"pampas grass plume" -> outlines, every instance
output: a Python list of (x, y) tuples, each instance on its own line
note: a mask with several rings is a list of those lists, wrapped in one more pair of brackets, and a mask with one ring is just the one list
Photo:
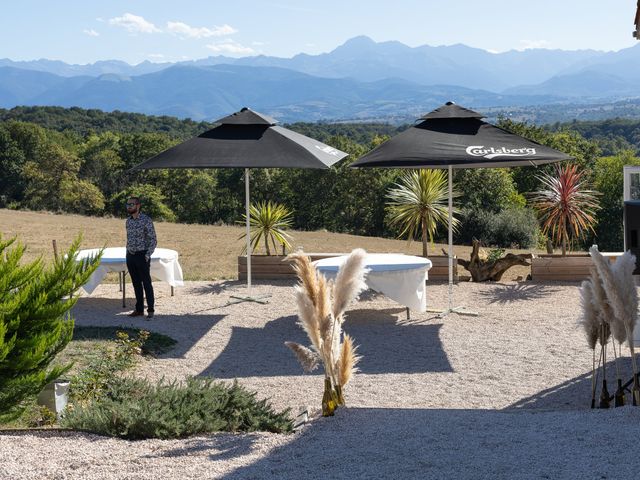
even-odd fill
[(350, 380), (352, 376), (357, 370), (356, 366), (361, 357), (356, 355), (357, 347), (354, 346), (352, 338), (346, 333), (342, 345), (340, 359), (338, 367), (338, 380), (341, 387), (344, 387)]
[(581, 303), (583, 311), (583, 315), (580, 322), (584, 329), (589, 347), (594, 350), (599, 336), (599, 328), (598, 313), (594, 307), (593, 298), (593, 290), (591, 281), (586, 280), (582, 282), (580, 291), (581, 297)]
[(350, 302), (354, 299), (366, 288), (365, 278), (366, 270), (363, 268), (366, 256), (366, 251), (362, 249), (354, 249), (339, 270), (333, 289), (333, 314), (336, 319), (341, 319), (344, 312)]
[(593, 268), (591, 272), (591, 282), (593, 295), (592, 300), (594, 307), (598, 310), (599, 322), (605, 324), (616, 340), (620, 343), (624, 342), (626, 338), (626, 330), (624, 324), (620, 318), (616, 316), (610, 304), (600, 276), (596, 268)]
[(315, 352), (308, 348), (300, 344), (294, 342), (286, 341), (285, 344), (288, 348), (292, 350), (295, 355), (302, 366), (304, 371), (310, 373), (318, 367), (319, 361), (319, 357)]
[[(627, 264), (631, 261), (635, 262), (635, 258), (627, 252), (620, 257), (616, 262), (622, 262), (618, 267), (615, 274), (608, 262), (597, 249), (594, 245), (588, 250), (594, 261), (603, 286), (612, 309), (615, 316), (624, 323), (627, 335), (627, 341), (632, 352), (633, 352), (633, 340), (632, 336), (637, 316), (637, 306), (638, 304), (637, 293), (632, 275), (629, 275), (629, 278), (625, 278), (628, 269)], [(629, 283), (633, 288), (629, 288), (625, 283)]]
[(307, 255), (300, 251), (301, 252), (295, 252), (287, 256), (286, 259), (293, 261), (293, 267), (306, 291), (312, 304), (316, 306), (318, 302), (319, 291), (318, 290), (318, 274), (310, 259)]

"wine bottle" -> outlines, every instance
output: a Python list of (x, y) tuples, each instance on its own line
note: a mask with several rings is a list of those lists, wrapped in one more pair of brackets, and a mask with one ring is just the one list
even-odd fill
[(614, 401), (614, 405), (615, 407), (619, 407), (624, 406), (625, 402), (625, 395), (624, 390), (622, 386), (622, 381), (621, 379), (617, 379), (617, 389), (615, 393)]
[(606, 409), (610, 407), (609, 393), (607, 389), (607, 384), (606, 379), (603, 379), (602, 389), (601, 392), (599, 404), (599, 408), (604, 409)]
[(331, 384), (331, 380), (326, 376), (325, 381), (324, 392), (322, 400), (322, 415), (326, 417), (329, 416), (333, 416), (335, 410), (337, 406), (336, 402), (334, 398), (335, 393), (334, 392)]

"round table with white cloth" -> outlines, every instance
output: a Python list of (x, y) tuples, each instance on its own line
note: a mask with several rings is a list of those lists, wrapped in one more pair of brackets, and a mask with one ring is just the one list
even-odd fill
[[(380, 254), (374, 253), (366, 255), (365, 260), (366, 275), (365, 280), (368, 287), (379, 292), (412, 310), (422, 312), (426, 311), (426, 281), (428, 277), (428, 271), (432, 265), (431, 261), (423, 257), (392, 253)], [(340, 256), (320, 260), (313, 262), (319, 272), (328, 278), (335, 278), (340, 268), (349, 256)]]
[[(151, 276), (167, 283), (173, 287), (183, 286), (183, 276), (181, 267), (178, 261), (178, 253), (174, 250), (163, 248), (156, 248), (151, 256), (150, 269)], [(108, 272), (119, 272), (123, 274), (127, 271), (126, 260), (126, 247), (111, 247), (104, 249), (100, 264), (82, 288), (84, 289), (87, 294), (91, 294), (103, 279)], [(78, 261), (97, 255), (100, 249), (85, 249), (78, 252), (75, 259)]]

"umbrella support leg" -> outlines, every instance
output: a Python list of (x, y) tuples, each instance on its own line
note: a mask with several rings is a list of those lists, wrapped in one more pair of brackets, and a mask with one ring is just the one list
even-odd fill
[(463, 306), (457, 306), (459, 307), (454, 307), (447, 309), (443, 311), (439, 311), (438, 318), (443, 318), (451, 314), (456, 314), (464, 316), (469, 316), (478, 317), (480, 313), (468, 310)]
[(262, 294), (264, 295), (250, 296), (235, 296), (233, 295), (229, 297), (235, 300), (229, 300), (226, 305), (230, 305), (238, 303), (247, 302), (253, 302), (261, 304), (266, 304), (270, 302), (267, 299), (272, 296), (268, 294)]
[(126, 277), (126, 271), (122, 271), (124, 272), (119, 272), (119, 273), (121, 280), (122, 301), (122, 307), (125, 308), (126, 306), (126, 280), (125, 275)]

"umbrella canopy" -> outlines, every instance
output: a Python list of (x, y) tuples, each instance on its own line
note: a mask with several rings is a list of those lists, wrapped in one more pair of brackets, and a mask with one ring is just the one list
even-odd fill
[(529, 165), (537, 165), (571, 159), (572, 157), (551, 148), (526, 139), (483, 121), (481, 114), (449, 102), (422, 117), (420, 122), (382, 144), (353, 163), (350, 167), (411, 168), (464, 168), (509, 167)]
[(275, 120), (265, 115), (244, 108), (238, 112), (215, 121), (218, 126), (180, 144), (168, 149), (132, 168), (132, 170), (178, 168), (245, 168), (245, 196), (247, 259), (247, 280), (249, 295), (244, 300), (259, 301), (251, 296), (251, 264), (249, 168), (313, 168), (328, 169), (348, 154), (313, 139), (276, 125)]
[(516, 167), (514, 166), (538, 165), (572, 159), (571, 156), (516, 135), (483, 121), (481, 114), (449, 102), (422, 117), (420, 122), (385, 142), (350, 165), (354, 168), (367, 167), (392, 168), (448, 168), (448, 194), (449, 215), (448, 230), (449, 282), (449, 308), (444, 312), (466, 313), (463, 307), (452, 308), (453, 265), (452, 236), (452, 168)]
[(277, 125), (275, 120), (244, 107), (241, 111), (217, 120), (218, 126), (180, 144), (168, 149), (136, 166), (132, 170), (172, 168), (327, 168), (348, 155), (325, 144)]

